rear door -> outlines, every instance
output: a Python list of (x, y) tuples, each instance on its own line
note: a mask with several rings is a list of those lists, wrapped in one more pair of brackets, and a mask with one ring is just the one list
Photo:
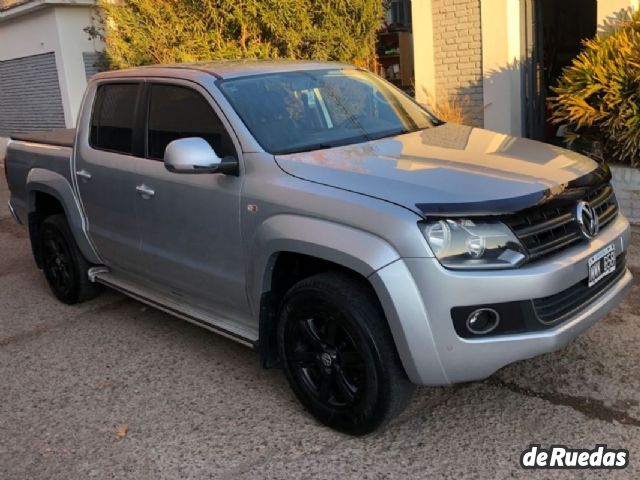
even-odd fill
[(88, 136), (88, 141), (79, 138), (75, 165), (78, 188), (88, 224), (88, 232), (105, 264), (115, 269), (130, 272), (140, 272), (139, 245), (140, 241), (135, 208), (137, 178), (136, 165), (143, 148), (136, 126), (139, 122), (143, 82), (117, 82), (101, 83), (97, 88), (88, 128), (81, 129), (81, 135)]
[(220, 157), (232, 156), (239, 160), (240, 150), (224, 117), (207, 91), (190, 82), (174, 80), (163, 81), (154, 79), (147, 82), (146, 128), (147, 162), (139, 162), (140, 185), (147, 189), (148, 194), (141, 193), (136, 199), (141, 237), (141, 257), (147, 274), (173, 296), (225, 316), (249, 321), (249, 310), (245, 288), (245, 277), (240, 226), (240, 199), (242, 176), (215, 174), (179, 174), (168, 172), (163, 162), (165, 148), (171, 141), (182, 138), (197, 137), (206, 139)]

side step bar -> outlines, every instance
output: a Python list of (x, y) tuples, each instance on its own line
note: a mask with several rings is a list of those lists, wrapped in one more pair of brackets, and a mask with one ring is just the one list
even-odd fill
[(257, 350), (258, 346), (258, 339), (251, 339), (249, 332), (235, 331), (220, 325), (221, 321), (217, 321), (203, 314), (195, 313), (188, 313), (181, 309), (176, 304), (170, 305), (152, 297), (152, 295), (124, 282), (120, 281), (111, 274), (108, 267), (100, 266), (89, 268), (88, 274), (90, 281), (97, 282), (122, 293), (141, 302), (165, 312), (171, 315), (199, 326), (251, 348)]

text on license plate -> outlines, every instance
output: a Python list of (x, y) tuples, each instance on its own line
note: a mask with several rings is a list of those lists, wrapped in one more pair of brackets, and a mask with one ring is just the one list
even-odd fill
[(611, 244), (594, 255), (588, 260), (588, 268), (589, 272), (588, 281), (588, 286), (590, 287), (594, 285), (611, 273), (615, 271), (616, 267), (616, 259), (615, 244)]

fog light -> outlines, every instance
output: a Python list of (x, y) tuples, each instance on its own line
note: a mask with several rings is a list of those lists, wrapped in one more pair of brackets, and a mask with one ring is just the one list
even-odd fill
[(496, 310), (488, 308), (481, 308), (483, 309), (478, 309), (469, 315), (466, 324), (469, 331), (477, 335), (481, 335), (486, 334), (494, 330), (499, 325), (500, 317)]

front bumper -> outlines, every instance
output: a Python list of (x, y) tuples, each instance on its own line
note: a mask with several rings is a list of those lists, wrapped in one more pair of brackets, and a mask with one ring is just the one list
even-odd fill
[(402, 258), (377, 272), (370, 278), (379, 295), (405, 368), (411, 380), (418, 384), (438, 385), (483, 379), (509, 363), (560, 349), (616, 306), (632, 286), (632, 274), (627, 270), (594, 300), (572, 314), (557, 326), (546, 330), (508, 335), (463, 339), (455, 333), (450, 311), (454, 307), (528, 300), (553, 295), (583, 280), (588, 275), (587, 262), (591, 256), (611, 243), (615, 243), (617, 255), (626, 251), (630, 240), (630, 226), (622, 214), (597, 237), (588, 243), (578, 244), (546, 260), (512, 270), (463, 272), (444, 269), (435, 258)]

